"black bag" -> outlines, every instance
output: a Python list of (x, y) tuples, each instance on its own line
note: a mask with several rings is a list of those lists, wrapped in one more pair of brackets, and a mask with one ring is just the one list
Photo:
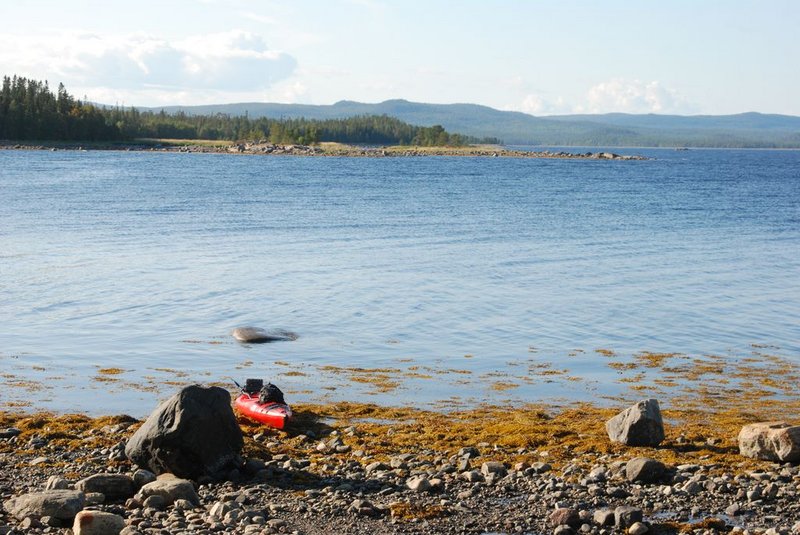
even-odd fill
[(263, 404), (270, 403), (276, 403), (285, 404), (283, 392), (276, 386), (271, 383), (267, 383), (260, 391), (259, 399), (259, 403)]
[(263, 379), (257, 379), (247, 378), (245, 386), (243, 391), (250, 395), (260, 392), (263, 387)]

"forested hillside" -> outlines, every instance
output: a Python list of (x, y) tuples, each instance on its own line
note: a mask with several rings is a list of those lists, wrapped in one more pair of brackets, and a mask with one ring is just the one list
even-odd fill
[(367, 114), (388, 115), (409, 123), (422, 126), (438, 124), (448, 130), (471, 136), (500, 138), (506, 144), (565, 146), (655, 146), (669, 147), (684, 146), (707, 147), (800, 147), (800, 117), (754, 113), (718, 116), (703, 115), (687, 116), (649, 114), (620, 114), (545, 116), (538, 117), (515, 111), (503, 111), (475, 104), (436, 104), (412, 102), (404, 100), (388, 100), (377, 104), (342, 101), (329, 105), (258, 103), (242, 103), (207, 106), (167, 107), (168, 112), (182, 111), (188, 114), (208, 114), (221, 112), (233, 115), (247, 114), (251, 117), (302, 117), (319, 119), (340, 118)]
[(171, 113), (164, 111), (140, 111), (134, 108), (96, 106), (76, 99), (60, 84), (55, 93), (49, 88), (48, 83), (24, 78), (5, 76), (0, 93), (0, 139), (14, 140), (99, 141), (121, 141), (142, 138), (201, 139), (220, 140), (267, 140), (274, 143), (312, 144), (323, 141), (363, 144), (438, 146), (456, 146), (479, 141), (475, 138), (449, 133), (440, 125), (420, 127), (408, 124), (396, 118), (385, 115), (359, 115), (346, 118), (318, 120), (301, 118), (277, 119), (264, 117), (250, 118), (247, 114), (233, 116), (221, 113), (207, 114), (188, 114), (182, 111)]

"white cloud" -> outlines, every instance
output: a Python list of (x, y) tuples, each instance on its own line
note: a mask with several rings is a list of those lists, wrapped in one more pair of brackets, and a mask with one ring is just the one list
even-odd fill
[(386, 5), (376, 0), (345, 0), (347, 3), (358, 7), (365, 8), (373, 12), (382, 11), (386, 9)]
[(277, 25), (278, 23), (277, 19), (273, 16), (267, 15), (263, 15), (253, 12), (245, 11), (239, 13), (246, 18), (255, 22), (268, 25)]
[(530, 94), (525, 96), (520, 106), (516, 107), (518, 111), (534, 115), (543, 115), (565, 113), (569, 113), (570, 109), (565, 102), (564, 98), (560, 96), (551, 100), (543, 97), (537, 94)]
[(643, 82), (639, 80), (629, 80), (617, 78), (593, 86), (586, 94), (585, 103), (576, 107), (575, 112), (594, 113), (625, 112), (630, 113), (688, 113), (691, 107), (683, 97), (676, 90), (662, 86), (659, 81)]
[(276, 86), (269, 94), (264, 96), (264, 100), (269, 102), (288, 103), (298, 103), (307, 101), (308, 88), (303, 82), (296, 80), (292, 81), (287, 81)]
[(167, 40), (144, 34), (131, 34), (123, 36), (104, 36), (82, 33), (65, 33), (58, 35), (28, 35), (24, 36), (5, 34), (0, 37), (0, 64), (12, 72), (33, 77), (63, 81), (69, 90), (72, 85), (88, 88), (96, 87), (133, 93), (144, 90), (169, 90), (175, 93), (197, 91), (232, 91), (243, 92), (262, 91), (289, 77), (296, 67), (296, 60), (286, 53), (268, 49), (263, 37), (249, 32), (236, 30), (227, 32), (195, 36), (180, 40)]
[(505, 108), (536, 115), (546, 115), (580, 113), (609, 113), (613, 112), (636, 113), (687, 114), (696, 112), (696, 107), (692, 105), (676, 90), (665, 87), (658, 81), (643, 82), (638, 80), (615, 79), (599, 83), (590, 88), (581, 98), (567, 100), (562, 96), (551, 98), (538, 93), (528, 93), (515, 105)]

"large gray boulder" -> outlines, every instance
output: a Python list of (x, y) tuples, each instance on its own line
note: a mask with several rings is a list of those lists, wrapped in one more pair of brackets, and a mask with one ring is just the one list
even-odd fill
[(606, 429), (609, 437), (612, 441), (622, 443), (631, 446), (657, 446), (665, 439), (662, 417), (657, 399), (648, 399), (639, 402), (618, 414), (606, 422)]
[(781, 462), (800, 462), (800, 426), (791, 426), (787, 423), (782, 421), (774, 421), (772, 422), (762, 422), (745, 425), (741, 430), (738, 436), (740, 454), (752, 458)]
[(195, 479), (206, 477), (222, 480), (233, 468), (239, 468), (243, 463), (240, 453), (243, 446), (243, 437), (231, 406), (231, 399), (228, 391), (218, 387), (204, 387), (194, 385), (186, 387), (159, 406), (129, 440), (125, 450), (127, 457), (136, 464), (157, 474), (170, 473), (182, 478)]
[(42, 517), (48, 516), (63, 520), (71, 520), (83, 509), (85, 502), (85, 496), (83, 492), (72, 490), (47, 490), (41, 492), (31, 493), (11, 498), (3, 503), (6, 511), (16, 518), (21, 520), (28, 516)]

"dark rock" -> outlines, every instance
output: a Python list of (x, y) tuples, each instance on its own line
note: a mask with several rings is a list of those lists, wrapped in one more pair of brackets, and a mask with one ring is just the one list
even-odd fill
[(135, 493), (135, 486), (134, 479), (130, 476), (123, 474), (95, 474), (76, 483), (75, 488), (86, 493), (98, 492), (103, 494), (107, 500), (113, 501), (122, 500), (132, 497)]
[(19, 429), (11, 427), (1, 430), (0, 431), (0, 439), (11, 438), (19, 435), (21, 432)]
[(551, 526), (568, 525), (572, 527), (581, 526), (582, 521), (577, 510), (569, 508), (562, 508), (564, 507), (555, 509), (549, 516), (548, 520)]
[(460, 448), (457, 455), (460, 457), (466, 457), (469, 459), (478, 457), (481, 454), (477, 448), (471, 446), (469, 447), (464, 447)]
[(262, 328), (246, 326), (248, 327), (238, 327), (232, 331), (232, 336), (237, 340), (244, 343), (260, 343), (280, 341), (292, 341), (298, 338), (297, 334), (289, 331), (278, 329), (274, 329), (266, 330)]
[(619, 506), (614, 510), (615, 523), (618, 528), (626, 528), (631, 526), (637, 522), (641, 522), (643, 518), (643, 511), (638, 508), (630, 506)]
[(658, 401), (654, 399), (649, 399), (641, 401), (615, 416), (606, 422), (606, 429), (609, 437), (612, 441), (619, 442), (631, 446), (656, 446), (664, 440), (664, 429)]
[(630, 481), (637, 481), (647, 483), (651, 483), (657, 481), (663, 477), (666, 468), (664, 464), (654, 459), (642, 457), (637, 457), (629, 461), (626, 466), (626, 478)]
[(223, 478), (231, 469), (241, 466), (243, 461), (240, 455), (243, 445), (243, 437), (231, 407), (231, 399), (228, 391), (218, 387), (203, 388), (197, 384), (185, 388), (159, 406), (129, 440), (125, 451), (128, 458), (138, 465), (146, 468), (157, 474), (172, 473), (179, 477), (197, 479), (205, 476), (217, 479)]
[(41, 527), (41, 522), (37, 518), (31, 517), (25, 517), (19, 525), (23, 532), (26, 532), (32, 529), (36, 529)]

